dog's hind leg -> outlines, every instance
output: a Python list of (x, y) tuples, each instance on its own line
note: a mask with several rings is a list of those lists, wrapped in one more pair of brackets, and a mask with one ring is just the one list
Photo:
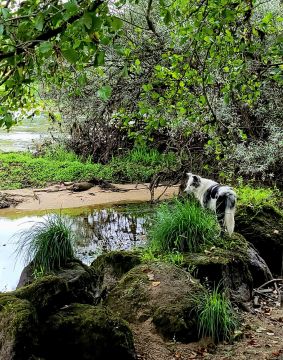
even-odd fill
[(230, 236), (231, 236), (234, 231), (235, 223), (234, 217), (235, 213), (236, 199), (235, 195), (232, 193), (230, 193), (226, 195), (226, 202), (225, 215), (224, 220), (225, 226)]
[(225, 225), (225, 215), (226, 203), (226, 199), (224, 195), (219, 195), (216, 201), (216, 213), (217, 219), (220, 225), (222, 230), (221, 232), (224, 231)]

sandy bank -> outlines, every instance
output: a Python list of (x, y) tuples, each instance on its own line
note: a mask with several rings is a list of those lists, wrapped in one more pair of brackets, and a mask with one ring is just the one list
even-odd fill
[[(103, 190), (99, 187), (95, 186), (86, 191), (76, 192), (71, 191), (64, 185), (55, 185), (42, 189), (32, 189), (6, 190), (2, 192), (11, 196), (16, 200), (22, 201), (14, 208), (20, 210), (32, 210), (30, 211), (71, 208), (90, 206), (97, 206), (109, 204), (125, 203), (145, 201), (150, 201), (150, 192), (148, 188), (148, 184), (115, 184), (115, 186), (122, 191)], [(167, 187), (161, 186), (155, 189), (155, 199), (161, 195), (161, 199), (169, 198), (178, 193), (178, 186)]]

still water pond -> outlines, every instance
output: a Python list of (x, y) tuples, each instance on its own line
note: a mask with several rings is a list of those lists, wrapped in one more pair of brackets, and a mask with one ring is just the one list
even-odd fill
[[(79, 216), (65, 215), (72, 229), (76, 234), (76, 254), (84, 263), (89, 264), (99, 255), (106, 251), (115, 250), (130, 249), (144, 246), (146, 242), (146, 227), (149, 222), (152, 211), (152, 207), (141, 205), (118, 206), (111, 208), (85, 210)], [(23, 258), (16, 255), (20, 231), (30, 229), (35, 222), (42, 221), (46, 215), (36, 216), (31, 215), (14, 218), (1, 216), (0, 211), (0, 291), (8, 291), (12, 290), (16, 287), (22, 270), (25, 265)]]

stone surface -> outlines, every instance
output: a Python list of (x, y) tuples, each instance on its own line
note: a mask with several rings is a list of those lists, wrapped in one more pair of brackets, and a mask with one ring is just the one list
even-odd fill
[(29, 301), (20, 299), (9, 293), (2, 293), (0, 296), (0, 360), (28, 360), (33, 352), (36, 341), (37, 317), (36, 310)]
[(114, 288), (110, 292), (107, 298), (106, 303), (112, 310), (123, 318), (131, 322), (136, 323), (143, 322), (151, 318), (157, 331), (165, 337), (178, 340), (189, 341), (198, 339), (198, 334), (196, 328), (196, 320), (194, 310), (198, 298), (204, 290), (200, 284), (187, 272), (171, 264), (157, 262), (153, 262), (148, 264), (138, 265), (132, 269), (122, 277)]
[(282, 274), (283, 258), (283, 214), (275, 208), (271, 206), (264, 206), (260, 208), (254, 208), (250, 206), (241, 206), (237, 211), (235, 220), (236, 224), (235, 230), (243, 235), (258, 251), (260, 255), (266, 262), (274, 276)]
[(85, 304), (72, 304), (61, 309), (57, 312), (49, 317), (43, 325), (42, 323), (40, 339), (41, 346), (39, 356), (47, 360), (60, 360), (64, 359), (73, 360), (104, 360), (108, 359), (127, 360), (134, 360), (136, 358), (132, 334), (126, 322), (122, 320), (105, 307), (99, 306), (93, 306)]

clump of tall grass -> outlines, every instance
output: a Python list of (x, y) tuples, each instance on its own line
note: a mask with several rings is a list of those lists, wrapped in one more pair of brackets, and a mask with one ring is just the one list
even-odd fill
[(57, 269), (64, 265), (70, 260), (74, 259), (74, 251), (73, 247), (74, 241), (74, 235), (69, 224), (67, 222), (61, 215), (53, 214), (52, 215), (48, 215), (41, 221), (34, 224), (30, 229), (26, 229), (19, 232), (19, 241), (17, 251), (18, 255), (23, 255), (26, 263), (32, 262), (33, 266), (35, 272), (47, 273)]
[(198, 325), (199, 336), (204, 337), (210, 337), (216, 342), (223, 340), (229, 341), (237, 328), (239, 324), (239, 322), (229, 299), (224, 292), (220, 292), (219, 287), (217, 287), (212, 291), (205, 293), (202, 298), (198, 300), (198, 304), (195, 309), (197, 313)]
[(124, 159), (132, 163), (143, 164), (143, 165), (152, 166), (161, 165), (172, 166), (176, 163), (177, 159), (176, 155), (172, 152), (164, 153), (160, 153), (157, 149), (153, 149), (146, 147), (142, 147), (140, 146), (133, 149), (126, 155)]
[(171, 202), (161, 204), (157, 210), (153, 223), (148, 232), (149, 242), (150, 248), (154, 251), (168, 252), (173, 250), (183, 252), (181, 251), (199, 252), (207, 245), (211, 245), (219, 234), (219, 227), (214, 214), (204, 209), (194, 200), (190, 200), (182, 201), (178, 199), (175, 199)]

